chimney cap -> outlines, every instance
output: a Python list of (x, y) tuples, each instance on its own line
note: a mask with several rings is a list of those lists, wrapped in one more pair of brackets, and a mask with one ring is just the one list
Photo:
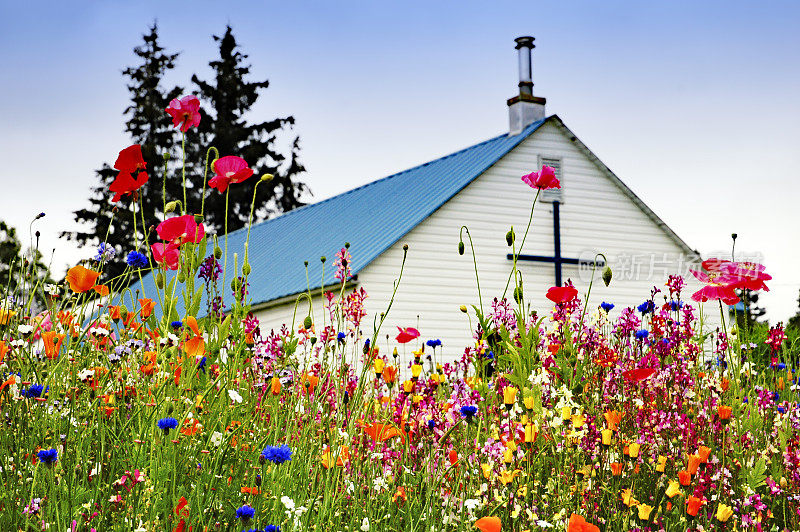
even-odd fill
[(515, 39), (516, 45), (515, 49), (519, 50), (521, 48), (526, 47), (531, 49), (535, 47), (534, 42), (535, 38), (531, 36), (522, 36)]

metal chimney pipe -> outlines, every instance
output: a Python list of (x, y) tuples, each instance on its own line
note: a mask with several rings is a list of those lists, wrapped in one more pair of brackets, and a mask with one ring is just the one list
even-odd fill
[(523, 36), (515, 39), (516, 45), (518, 52), (519, 74), (519, 90), (521, 96), (533, 96), (532, 66), (531, 53), (534, 46), (534, 37), (530, 36)]

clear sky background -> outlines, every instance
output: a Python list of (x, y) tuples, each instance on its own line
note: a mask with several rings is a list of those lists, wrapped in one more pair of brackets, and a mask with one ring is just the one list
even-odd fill
[(253, 66), (254, 79), (269, 78), (271, 85), (254, 111), (253, 121), (293, 114), (309, 183), (316, 201), (507, 131), (506, 99), (517, 93), (515, 36), (535, 35), (534, 68), (535, 93), (548, 98), (548, 114), (556, 113), (636, 193), (691, 246), (706, 254), (729, 253), (731, 232), (739, 233), (738, 250), (761, 254), (774, 279), (763, 301), (773, 322), (796, 313), (800, 274), (800, 2), (685, 1), (421, 2), (220, 2), (186, 1), (0, 2), (0, 217), (15, 226), (27, 240), (29, 221), (41, 210), (48, 215), (37, 223), (46, 255), (54, 248), (53, 269), (60, 276), (68, 265), (93, 253), (56, 238), (58, 231), (75, 227), (71, 212), (84, 205), (97, 168), (131, 142), (123, 134), (122, 112), (129, 100), (120, 70), (136, 63), (132, 50), (155, 19), (166, 50), (182, 52), (170, 81), (188, 87), (191, 73), (209, 78), (208, 62), (218, 55), (211, 34), (222, 34), (228, 22)]

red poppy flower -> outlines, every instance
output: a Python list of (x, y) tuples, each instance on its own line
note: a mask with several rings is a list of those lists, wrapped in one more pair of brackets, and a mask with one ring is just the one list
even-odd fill
[(566, 286), (562, 287), (551, 287), (548, 291), (546, 295), (547, 298), (557, 304), (572, 301), (577, 297), (578, 291), (572, 286)]
[(128, 195), (133, 193), (143, 186), (149, 179), (147, 172), (141, 172), (134, 178), (131, 172), (120, 172), (118, 175), (109, 187), (110, 191), (115, 193), (112, 199), (112, 202), (118, 202), (124, 195)]
[(191, 127), (196, 127), (200, 124), (201, 115), (199, 110), (200, 106), (199, 100), (194, 95), (189, 95), (179, 99), (173, 99), (165, 111), (172, 116), (174, 127), (179, 127), (181, 131), (185, 133)]
[(165, 244), (163, 243), (154, 243), (151, 247), (154, 262), (169, 270), (177, 270), (179, 261), (180, 253), (179, 247), (172, 243)]
[(648, 378), (653, 375), (657, 370), (653, 368), (636, 368), (638, 369), (629, 370), (622, 373), (624, 379), (630, 382), (638, 382)]
[(410, 327), (406, 328), (402, 328), (398, 327), (399, 333), (396, 337), (396, 341), (402, 344), (407, 343), (419, 337), (420, 333), (417, 329)]
[(156, 229), (159, 237), (163, 240), (179, 245), (187, 242), (198, 243), (205, 237), (205, 232), (204, 225), (196, 223), (193, 215), (189, 215), (178, 216), (165, 220), (158, 225)]
[(544, 189), (561, 188), (558, 180), (555, 175), (554, 168), (544, 165), (540, 172), (534, 172), (521, 176), (522, 181), (529, 185), (530, 187), (542, 190)]
[(120, 151), (117, 159), (114, 164), (114, 168), (120, 171), (132, 174), (138, 170), (142, 170), (146, 168), (146, 163), (143, 158), (140, 144), (134, 144)]
[(243, 182), (252, 176), (254, 171), (248, 167), (247, 162), (242, 158), (235, 156), (225, 156), (215, 161), (212, 166), (216, 174), (209, 182), (209, 186), (217, 189), (220, 193), (224, 193), (230, 184)]

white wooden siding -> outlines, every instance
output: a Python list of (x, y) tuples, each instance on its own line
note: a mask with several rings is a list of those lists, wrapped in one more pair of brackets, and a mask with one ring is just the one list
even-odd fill
[[(513, 224), (518, 244), (522, 239), (535, 192), (520, 180), (520, 176), (535, 170), (541, 156), (560, 157), (565, 184), (561, 209), (561, 236), (562, 256), (591, 259), (597, 251), (605, 253), (614, 272), (614, 279), (608, 289), (604, 286), (597, 271), (589, 305), (594, 308), (602, 301), (614, 303), (613, 318), (626, 306), (635, 306), (647, 299), (654, 284), (663, 290), (668, 273), (677, 273), (681, 256), (686, 260), (685, 251), (649, 218), (554, 125), (548, 122), (359, 273), (359, 284), (368, 291), (367, 309), (371, 316), (385, 310), (400, 268), (404, 244), (410, 245), (404, 275), (382, 333), (396, 335), (396, 326), (419, 326), (423, 339), (438, 338), (442, 340), (446, 360), (456, 358), (472, 343), (468, 317), (459, 311), (459, 305), (478, 304), (478, 297), (469, 242), (465, 237), (466, 253), (460, 257), (457, 252), (460, 226), (468, 226), (474, 242), (484, 308), (488, 312), (493, 298), (502, 294), (511, 267), (504, 235)], [(553, 264), (520, 262), (519, 267), (524, 277), (526, 298), (541, 312), (549, 312), (553, 305), (544, 297), (547, 289), (555, 284)], [(536, 206), (533, 223), (522, 253), (553, 256), (553, 204), (543, 203)], [(283, 305), (257, 313), (265, 328), (271, 328), (291, 319), (292, 305)], [(571, 278), (583, 298), (590, 278), (579, 275), (578, 266), (564, 265), (562, 272), (564, 281)], [(626, 256), (638, 256), (645, 270), (636, 275), (620, 266)], [(670, 260), (650, 273), (651, 256), (660, 263), (665, 256)], [(365, 320), (365, 333), (371, 333), (372, 317)], [(696, 284), (692, 284), (683, 296), (687, 299)], [(712, 316), (719, 311), (709, 307)], [(322, 308), (316, 300), (315, 309)]]

